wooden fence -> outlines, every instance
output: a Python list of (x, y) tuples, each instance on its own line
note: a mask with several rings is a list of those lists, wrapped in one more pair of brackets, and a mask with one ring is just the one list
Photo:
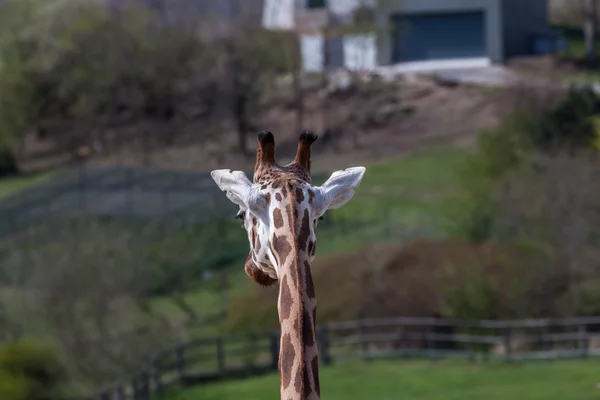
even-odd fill
[[(430, 318), (399, 318), (368, 319), (323, 325), (316, 330), (321, 363), (325, 365), (353, 358), (366, 359), (393, 357), (418, 357), (432, 360), (451, 357), (465, 358), (474, 361), (487, 361), (498, 359), (507, 362), (521, 360), (569, 358), (583, 358), (600, 355), (600, 317), (593, 317), (558, 319), (537, 319), (513, 321), (466, 321)], [(150, 363), (132, 379), (116, 383), (92, 398), (103, 400), (145, 400), (156, 399), (169, 388), (225, 379), (233, 379), (277, 371), (279, 344), (279, 332), (268, 332), (263, 334), (228, 336), (196, 340), (179, 344), (154, 356)]]

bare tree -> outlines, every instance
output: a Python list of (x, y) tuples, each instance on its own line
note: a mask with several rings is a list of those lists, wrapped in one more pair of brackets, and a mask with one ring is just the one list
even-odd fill
[(596, 41), (598, 33), (598, 7), (597, 0), (579, 0), (580, 11), (583, 18), (583, 29), (585, 41), (585, 54), (587, 62), (591, 65), (595, 65), (597, 61), (597, 56)]

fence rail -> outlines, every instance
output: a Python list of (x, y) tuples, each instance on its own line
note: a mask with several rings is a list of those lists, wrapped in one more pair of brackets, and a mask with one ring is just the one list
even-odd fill
[[(381, 319), (367, 319), (329, 324), (318, 327), (317, 336), (321, 363), (325, 365), (353, 358), (365, 359), (399, 357), (419, 357), (433, 360), (442, 358), (455, 357), (485, 361), (499, 359), (505, 362), (565, 358), (585, 358), (600, 355), (600, 317), (591, 317), (556, 319), (535, 319), (504, 321), (469, 321), (429, 318), (398, 317)], [(187, 386), (205, 382), (244, 377), (278, 371), (279, 332), (266, 332), (261, 334), (234, 335), (194, 340), (176, 345), (155, 355), (149, 364), (130, 380), (118, 382), (92, 398), (106, 400), (147, 400), (159, 398), (167, 389), (176, 386)]]

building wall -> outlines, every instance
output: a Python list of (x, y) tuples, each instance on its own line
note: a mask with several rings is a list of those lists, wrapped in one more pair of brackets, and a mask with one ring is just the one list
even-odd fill
[[(326, 26), (333, 27), (343, 26), (349, 22), (350, 15), (362, 0), (329, 0), (329, 9), (309, 9), (301, 8), (296, 10), (296, 29), (301, 35), (301, 47), (304, 71), (321, 72), (324, 66), (323, 52), (324, 40), (321, 32)], [(346, 68), (356, 70), (373, 69), (376, 65), (376, 38), (371, 35), (348, 34), (343, 36), (336, 36), (328, 38), (328, 55), (327, 70), (333, 71), (339, 68)]]
[[(303, 70), (307, 72), (322, 72), (324, 69), (324, 39), (322, 35), (301, 35), (300, 42)], [(330, 38), (328, 42), (328, 53), (329, 51), (328, 70), (331, 71), (345, 67), (349, 68), (357, 63), (355, 59), (351, 57), (355, 52), (347, 49), (347, 44), (345, 38)], [(351, 59), (350, 65), (346, 65), (349, 55)], [(364, 59), (362, 62), (365, 63)]]
[(547, 32), (549, 28), (548, 23), (548, 6), (546, 0), (503, 0), (503, 20), (504, 50), (506, 57), (509, 57), (528, 54), (531, 52), (532, 39), (535, 34)]
[(343, 63), (345, 68), (356, 71), (362, 71), (373, 70), (377, 65), (377, 54), (376, 41), (377, 39), (375, 34), (361, 34), (359, 35), (346, 35), (343, 39)]
[[(502, 20), (502, 0), (379, 0), (377, 15), (377, 22), (381, 29), (378, 35), (377, 48), (378, 65), (388, 65), (392, 63), (393, 33), (392, 15), (397, 14), (441, 13), (445, 12), (452, 13), (481, 10), (485, 11), (486, 45), (488, 55), (492, 62), (502, 62), (504, 58), (503, 27)], [(532, 0), (519, 0), (523, 3)]]
[[(276, 30), (280, 29), (285, 30), (295, 29), (295, 21), (294, 17), (296, 6), (295, 0), (264, 0), (262, 14), (262, 27)], [(217, 2), (219, 1), (213, 0), (211, 0)]]

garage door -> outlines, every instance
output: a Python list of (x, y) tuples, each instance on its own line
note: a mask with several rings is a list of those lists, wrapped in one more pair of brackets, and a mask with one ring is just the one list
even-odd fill
[(392, 58), (394, 62), (410, 62), (487, 57), (485, 42), (485, 25), (483, 12), (470, 12), (466, 13), (436, 14), (401, 16), (394, 17), (394, 42)]

